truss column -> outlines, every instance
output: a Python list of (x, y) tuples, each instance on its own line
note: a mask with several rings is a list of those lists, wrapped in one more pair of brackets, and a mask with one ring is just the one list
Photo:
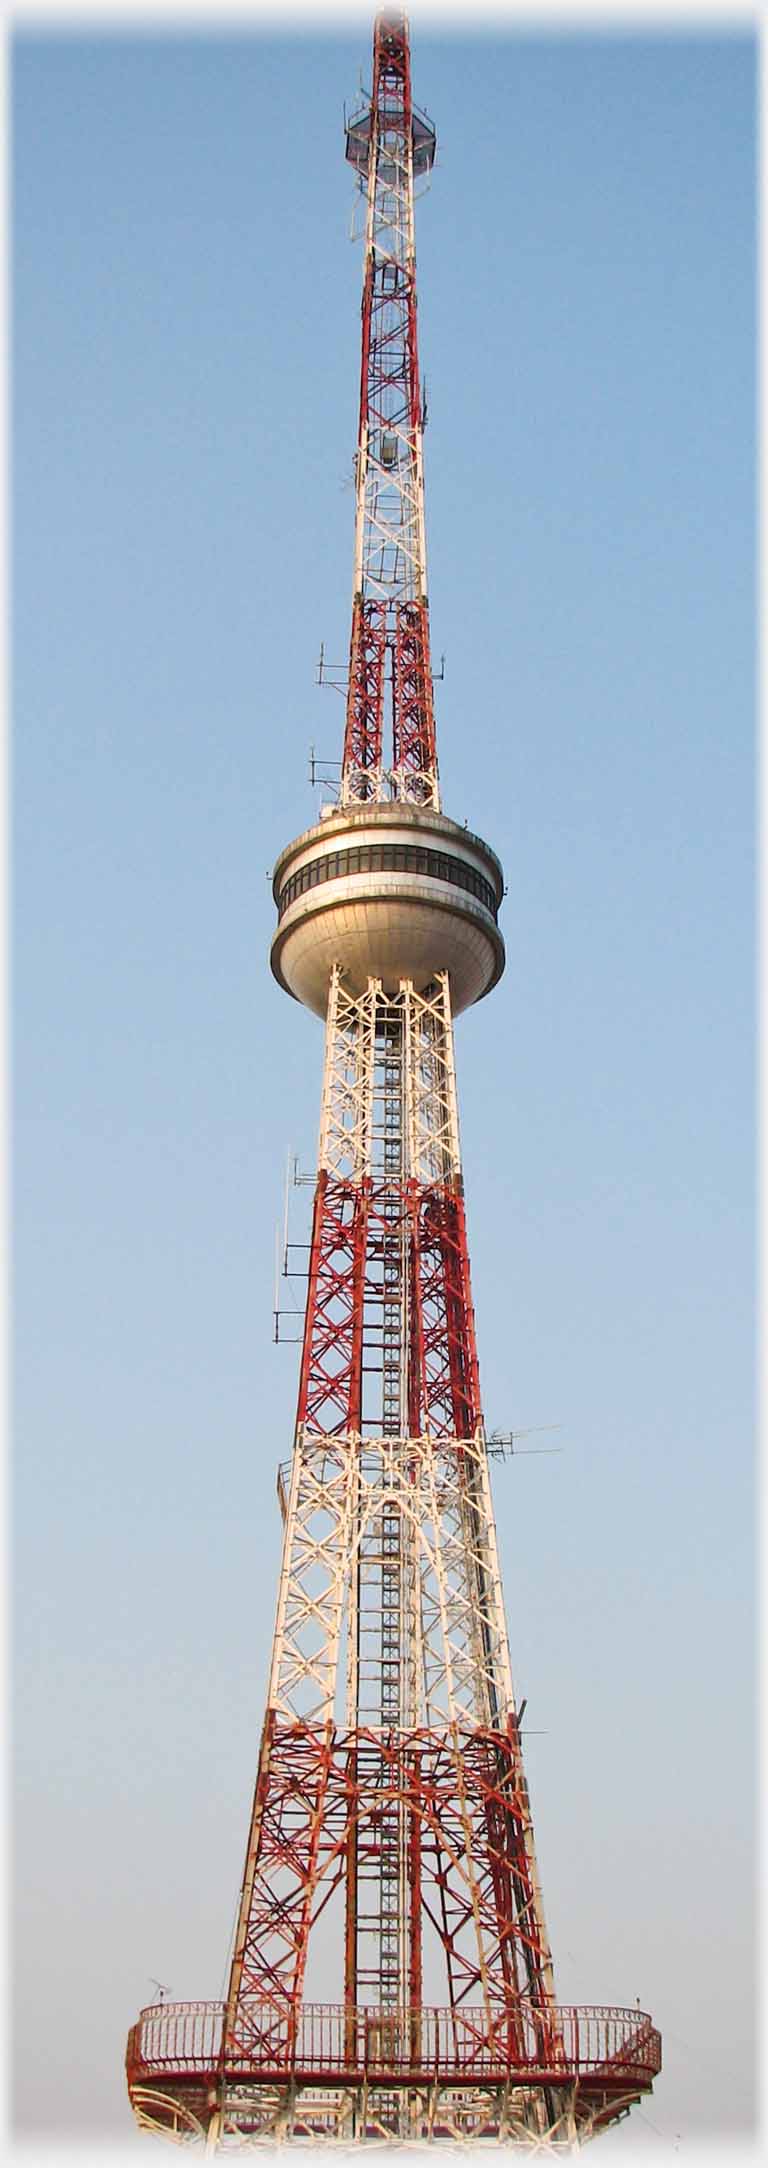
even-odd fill
[(407, 777), (423, 777), (428, 787), (437, 772), (437, 759), (427, 601), (423, 599), (398, 604), (395, 617), (393, 660), (393, 757), (395, 770), (401, 779), (401, 794), (405, 796)]
[(297, 1417), (297, 1423), (312, 1432), (333, 1435), (361, 1432), (365, 1281), (370, 1184), (373, 1031), (376, 997), (374, 982), (360, 1000), (353, 1000), (343, 989), (336, 967), (331, 979), (327, 1020), (318, 1170), (314, 1206)]
[(353, 606), (346, 722), (343, 756), (343, 773), (354, 778), (355, 801), (377, 800), (381, 792), (382, 745), (387, 644), (387, 604), (355, 593)]

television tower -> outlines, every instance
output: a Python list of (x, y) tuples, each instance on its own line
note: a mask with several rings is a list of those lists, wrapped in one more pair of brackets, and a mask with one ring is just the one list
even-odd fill
[(285, 2140), (489, 2142), (571, 2147), (628, 2110), (660, 2069), (660, 2036), (640, 2009), (566, 2009), (556, 1999), (513, 1690), (478, 1375), (454, 1075), (453, 1016), (488, 993), (503, 972), (502, 867), (487, 843), (441, 811), (429, 641), (414, 239), (414, 180), (433, 166), (435, 130), (412, 103), (407, 18), (389, 11), (375, 20), (371, 101), (347, 125), (346, 148), (366, 203), (352, 625), (340, 799), (280, 854), (273, 877), (278, 920), (270, 960), (280, 985), (325, 1020), (325, 1064), (301, 1368), (267, 1704), (226, 2001), (147, 2008), (128, 2036), (128, 2090), (139, 2125), (215, 2149)]

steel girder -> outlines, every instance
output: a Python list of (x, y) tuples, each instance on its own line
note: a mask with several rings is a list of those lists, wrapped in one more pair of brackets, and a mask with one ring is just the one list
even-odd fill
[(355, 777), (354, 794), (355, 802), (375, 801), (380, 795), (383, 732), (388, 609), (386, 601), (356, 595), (353, 602), (344, 762), (345, 771)]

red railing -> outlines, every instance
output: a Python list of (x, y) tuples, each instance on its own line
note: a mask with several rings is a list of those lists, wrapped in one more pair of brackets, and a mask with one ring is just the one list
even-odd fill
[(153, 2071), (207, 2072), (217, 2063), (221, 2048), (224, 2007), (223, 2002), (193, 2002), (184, 2004), (162, 2004), (144, 2009), (129, 2035), (127, 2057), (129, 2071), (135, 2065), (148, 2065)]
[[(647, 2087), (661, 2068), (661, 2039), (647, 2013), (617, 2008), (561, 2007), (543, 2014), (525, 2006), (497, 2017), (490, 2028), (481, 2008), (430, 2008), (408, 2012), (382, 2013), (367, 2008), (349, 2012), (339, 2005), (305, 2005), (300, 2013), (292, 2046), (289, 2016), (263, 2004), (240, 2004), (236, 2047), (226, 2060), (231, 2077), (286, 2070), (312, 2077), (364, 2074), (393, 2078), (432, 2072), (442, 2080), (507, 2078), (519, 2071), (525, 2082), (565, 2082), (577, 2078)], [(129, 2080), (213, 2074), (221, 2053), (224, 2005), (217, 2001), (145, 2008), (129, 2036), (127, 2059)]]

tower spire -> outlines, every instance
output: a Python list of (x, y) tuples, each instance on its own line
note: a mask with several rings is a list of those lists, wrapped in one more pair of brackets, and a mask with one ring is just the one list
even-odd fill
[(511, 1667), (480, 1393), (455, 1080), (453, 1018), (492, 990), (504, 968), (501, 865), (488, 844), (439, 808), (427, 615), (412, 179), (433, 164), (434, 130), (412, 105), (407, 21), (389, 13), (375, 21), (372, 100), (348, 127), (347, 151), (365, 189), (367, 212), (351, 662), (341, 801), (282, 851), (275, 868), (272, 968), (281, 986), (324, 1020), (325, 1051), (303, 1344), (267, 1700), (225, 2002), (158, 2006), (142, 2013), (127, 2043), (129, 2096), (141, 2125), (225, 2148), (282, 2141), (422, 2141), (570, 2146), (626, 2111), (661, 2067), (659, 2035), (641, 2011), (566, 2009), (556, 1998)]
[(352, 625), (341, 800), (346, 806), (391, 798), (440, 808), (429, 644), (422, 442), (425, 417), (419, 379), (413, 178), (430, 170), (435, 156), (435, 134), (430, 122), (413, 108), (407, 18), (398, 11), (379, 14), (374, 28), (372, 101), (348, 124), (345, 153), (357, 172), (366, 203)]

